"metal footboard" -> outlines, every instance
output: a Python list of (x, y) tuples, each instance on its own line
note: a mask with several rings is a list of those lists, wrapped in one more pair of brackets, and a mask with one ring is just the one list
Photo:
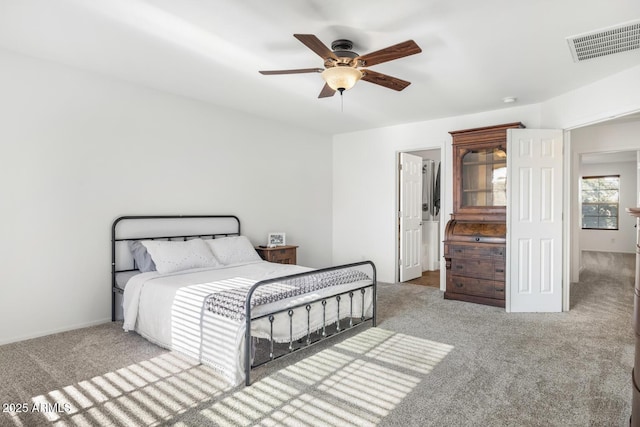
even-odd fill
[[(360, 262), (325, 268), (297, 274), (264, 280), (253, 285), (247, 294), (245, 302), (245, 319), (246, 325), (244, 345), (245, 384), (250, 385), (251, 381), (250, 374), (252, 369), (315, 344), (325, 339), (364, 324), (371, 320), (371, 325), (376, 327), (376, 293), (377, 289), (376, 268), (372, 261)], [(254, 292), (261, 286), (293, 279), (312, 276), (321, 273), (349, 269), (370, 269), (371, 283), (312, 300), (290, 307), (252, 317), (252, 309), (251, 302)], [(252, 323), (265, 318), (270, 322), (270, 332), (268, 356), (265, 360), (254, 363), (252, 359)], [(273, 332), (273, 324), (277, 315), (288, 316), (289, 334), (289, 343), (285, 351), (280, 354), (276, 355), (274, 351), (275, 342)], [(294, 314), (298, 310), (306, 311), (306, 337), (294, 340)], [(322, 306), (322, 328), (312, 328), (310, 315), (312, 307), (317, 304)], [(337, 307), (337, 322), (327, 324), (327, 303), (335, 299)], [(365, 292), (371, 288), (371, 315), (367, 316), (367, 310), (365, 306)], [(349, 313), (340, 314), (340, 301), (344, 298), (348, 298), (349, 304)], [(354, 313), (354, 298), (361, 298), (361, 309), (359, 313)]]

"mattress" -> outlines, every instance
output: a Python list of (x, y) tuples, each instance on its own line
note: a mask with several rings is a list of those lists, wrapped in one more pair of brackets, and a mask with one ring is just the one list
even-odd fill
[(134, 276), (141, 273), (139, 270), (132, 270), (130, 271), (125, 271), (116, 273), (115, 276), (116, 285), (119, 289), (124, 290), (129, 280)]

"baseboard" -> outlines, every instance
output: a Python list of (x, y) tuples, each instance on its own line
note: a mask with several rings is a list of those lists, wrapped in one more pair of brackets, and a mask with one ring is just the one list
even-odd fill
[(630, 251), (610, 250), (590, 249), (582, 249), (579, 251), (584, 252), (593, 252), (610, 253), (629, 254), (635, 254), (635, 251)]
[(4, 345), (18, 342), (42, 337), (78, 329), (95, 326), (111, 322), (111, 317), (107, 318), (90, 322), (62, 328), (40, 332), (39, 333), (16, 337), (11, 338), (7, 340), (0, 340), (0, 345)]

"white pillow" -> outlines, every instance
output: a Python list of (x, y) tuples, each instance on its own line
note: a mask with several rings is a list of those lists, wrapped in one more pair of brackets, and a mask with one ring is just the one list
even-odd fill
[(237, 236), (233, 237), (228, 237), (204, 240), (209, 246), (214, 255), (222, 264), (226, 265), (251, 262), (262, 260), (249, 240), (246, 236)]
[(176, 272), (194, 268), (212, 267), (216, 267), (220, 266), (220, 262), (215, 258), (209, 247), (202, 239), (197, 238), (185, 241), (164, 241), (146, 240), (141, 242), (147, 249), (159, 273), (164, 274)]

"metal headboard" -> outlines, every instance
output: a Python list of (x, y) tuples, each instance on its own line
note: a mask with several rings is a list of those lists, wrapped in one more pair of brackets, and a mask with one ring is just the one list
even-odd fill
[(240, 219), (234, 215), (161, 215), (155, 216), (143, 215), (141, 216), (121, 216), (113, 221), (111, 236), (111, 255), (112, 321), (116, 321), (116, 294), (123, 294), (123, 290), (116, 285), (116, 273), (136, 270), (135, 263), (126, 243), (133, 240), (186, 240), (196, 238), (217, 238), (241, 235)]

